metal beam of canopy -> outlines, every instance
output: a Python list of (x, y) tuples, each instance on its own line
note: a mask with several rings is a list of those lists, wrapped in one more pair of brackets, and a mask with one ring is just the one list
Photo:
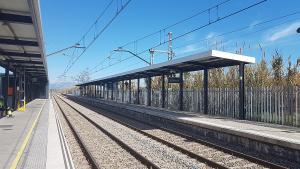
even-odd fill
[(25, 40), (13, 39), (4, 38), (0, 38), (0, 44), (12, 45), (27, 46), (38, 46), (38, 42), (36, 41)]
[(32, 24), (33, 22), (31, 16), (23, 15), (15, 14), (0, 12), (0, 21), (6, 22), (17, 23), (21, 23)]
[(43, 62), (41, 61), (37, 61), (23, 60), (14, 60), (8, 59), (10, 60), (4, 60), (3, 62), (13, 63), (12, 64), (16, 63), (27, 64), (25, 63), (32, 64), (43, 65)]
[(26, 53), (14, 52), (4, 51), (0, 51), (0, 55), (11, 56), (15, 56), (28, 57), (37, 58), (41, 58), (41, 54), (33, 53)]

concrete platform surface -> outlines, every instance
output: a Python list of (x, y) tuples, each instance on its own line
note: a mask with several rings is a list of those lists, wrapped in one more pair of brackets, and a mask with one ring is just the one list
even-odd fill
[(36, 168), (67, 168), (68, 164), (65, 164), (64, 149), (62, 145), (57, 126), (57, 121), (51, 100), (47, 99), (36, 99), (28, 104), (25, 112), (14, 111), (14, 118), (4, 118), (0, 119), (0, 168), (28, 168), (32, 169)]
[(139, 109), (143, 112), (173, 120), (213, 130), (235, 135), (244, 137), (252, 139), (259, 141), (273, 144), (298, 150), (300, 150), (300, 128), (275, 124), (244, 120), (241, 120), (229, 118), (212, 116), (198, 114), (189, 112), (175, 111), (170, 111), (158, 108), (148, 108), (145, 112), (144, 106), (133, 107), (128, 109), (138, 110)]

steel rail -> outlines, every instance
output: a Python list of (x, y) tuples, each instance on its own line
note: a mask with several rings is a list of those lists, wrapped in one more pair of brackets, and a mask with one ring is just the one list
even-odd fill
[(76, 132), (74, 127), (69, 120), (66, 115), (59, 103), (57, 101), (55, 97), (53, 95), (53, 99), (54, 101), (57, 105), (63, 116), (71, 130), (71, 131), (78, 143), (85, 156), (93, 169), (100, 169), (100, 165), (99, 167), (95, 159), (91, 154), (84, 142), (83, 142), (81, 137)]
[[(113, 111), (106, 109), (93, 105), (80, 101), (79, 102), (89, 106), (92, 107), (100, 109), (113, 113), (117, 113), (118, 115), (128, 119), (137, 121), (138, 122), (146, 124), (152, 127), (155, 127), (166, 132), (172, 133), (173, 134), (198, 143), (201, 144), (208, 146), (232, 155), (243, 158), (251, 162), (262, 165), (266, 167), (277, 169), (286, 169), (289, 167), (282, 166), (265, 160), (243, 153), (227, 148), (221, 146), (204, 140), (203, 139), (195, 138), (193, 137), (174, 130), (164, 127), (155, 125), (145, 121), (140, 120), (135, 118), (129, 117), (126, 115), (122, 113)], [(95, 109), (93, 110), (99, 113), (99, 110)], [(167, 119), (169, 121), (174, 121), (175, 123), (175, 120)], [(177, 121), (176, 121), (178, 123), (182, 123)], [(133, 111), (135, 110), (130, 110)]]
[(153, 163), (145, 157), (133, 149), (128, 145), (115, 136), (110, 133), (105, 129), (98, 124), (82, 113), (77, 109), (58, 96), (57, 97), (62, 101), (74, 110), (88, 121), (92, 124), (98, 129), (100, 130), (111, 139), (121, 146), (123, 148), (132, 155), (143, 164), (147, 166), (148, 168), (155, 169), (159, 169), (159, 167), (155, 164)]
[[(145, 136), (157, 141), (169, 147), (173, 148), (173, 149), (182, 153), (202, 163), (204, 163), (210, 166), (211, 167), (221, 169), (229, 169), (229, 168), (222, 165), (209, 159), (194, 153), (183, 148), (170, 142), (164, 140), (156, 136), (150, 134), (141, 130), (140, 129), (115, 118), (112, 117), (96, 109), (94, 108), (96, 107), (92, 107), (89, 105), (87, 105), (90, 109), (110, 119), (127, 127), (135, 131), (140, 133)], [(65, 101), (64, 101), (65, 103), (71, 105)], [(124, 118), (128, 118), (129, 120), (128, 116)], [(131, 117), (130, 120), (134, 120), (135, 119), (131, 119)], [(120, 114), (119, 116), (121, 116)]]

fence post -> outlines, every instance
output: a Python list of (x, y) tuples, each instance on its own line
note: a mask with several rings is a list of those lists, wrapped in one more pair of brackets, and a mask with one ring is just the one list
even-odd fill
[(151, 76), (150, 76), (148, 77), (147, 78), (147, 106), (151, 106)]
[(140, 104), (140, 96), (139, 98), (140, 92), (140, 79), (138, 76), (137, 81), (137, 104)]
[(204, 78), (203, 80), (204, 84), (203, 82), (204, 88), (204, 92), (203, 96), (204, 104), (204, 114), (208, 114), (208, 69), (206, 69), (208, 68), (204, 69)]

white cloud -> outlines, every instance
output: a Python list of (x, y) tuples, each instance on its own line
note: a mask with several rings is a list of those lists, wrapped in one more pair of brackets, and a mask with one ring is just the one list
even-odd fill
[(191, 41), (196, 39), (196, 35), (192, 33), (187, 35), (184, 37), (185, 42), (186, 41)]
[(271, 32), (270, 36), (267, 37), (267, 41), (271, 41), (272, 42), (286, 37), (290, 36), (297, 33), (296, 32), (296, 31), (299, 26), (300, 28), (300, 22), (298, 21), (299, 22), (295, 22), (287, 26), (283, 27), (279, 28), (281, 29), (276, 29), (276, 30)]
[(180, 54), (184, 54), (194, 52), (199, 50), (203, 48), (204, 47), (194, 44), (190, 44), (192, 45), (188, 45), (184, 47), (180, 50), (179, 50), (175, 53), (179, 55)]
[(206, 36), (206, 40), (207, 39), (213, 38), (216, 34), (217, 33), (211, 32)]
[(254, 21), (249, 24), (249, 26), (248, 30), (253, 30), (254, 27), (259, 23), (261, 22), (257, 20)]

